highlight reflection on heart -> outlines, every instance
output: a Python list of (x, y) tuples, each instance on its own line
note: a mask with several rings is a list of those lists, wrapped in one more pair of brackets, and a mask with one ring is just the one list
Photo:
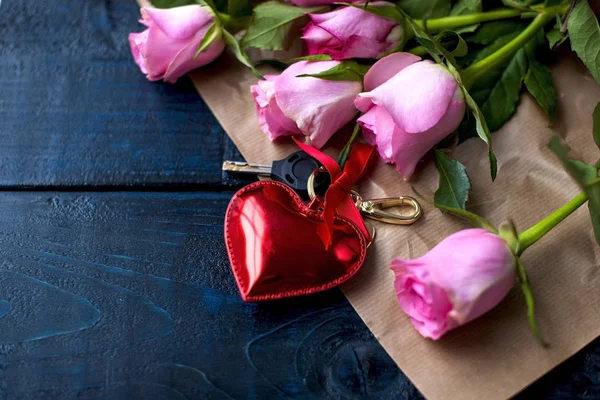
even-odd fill
[(225, 234), (227, 249), (236, 280), (242, 297), (246, 301), (253, 301), (275, 299), (318, 292), (337, 286), (355, 274), (363, 263), (366, 253), (367, 243), (365, 238), (353, 222), (344, 217), (335, 216), (332, 246), (326, 249), (317, 232), (318, 226), (323, 223), (321, 212), (308, 208), (294, 191), (284, 184), (272, 181), (260, 181), (247, 186), (236, 193), (229, 204), (225, 221)]

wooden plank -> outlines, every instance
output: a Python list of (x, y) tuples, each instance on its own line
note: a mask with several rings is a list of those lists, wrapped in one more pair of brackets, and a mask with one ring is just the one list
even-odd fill
[(222, 218), (231, 193), (105, 193), (3, 192), (0, 199), (0, 398), (153, 398), (158, 397), (190, 399), (209, 398), (261, 399), (272, 398), (363, 398), (392, 399), (419, 396), (337, 289), (314, 296), (251, 305), (240, 301), (228, 263), (222, 237)]
[[(138, 22), (139, 10), (133, 1), (82, 1), (42, 2), (35, 0), (2, 3), (0, 26), (0, 152), (0, 186), (9, 187), (49, 186), (196, 185), (206, 188), (223, 186), (221, 164), (224, 158), (241, 157), (186, 77), (174, 85), (147, 81), (132, 60), (127, 39), (128, 32), (144, 30)], [(240, 183), (234, 181), (224, 183), (232, 186)]]
[[(74, 398), (95, 399), (161, 398), (188, 399), (219, 398), (252, 399), (290, 398), (305, 399), (415, 399), (421, 396), (402, 374), (337, 289), (313, 296), (270, 302), (249, 304), (241, 302), (230, 270), (222, 238), (222, 219), (231, 193), (104, 193), (2, 192), (0, 196), (0, 399)], [(528, 390), (522, 398), (571, 394), (600, 394), (597, 372), (600, 365), (600, 346), (596, 343)]]

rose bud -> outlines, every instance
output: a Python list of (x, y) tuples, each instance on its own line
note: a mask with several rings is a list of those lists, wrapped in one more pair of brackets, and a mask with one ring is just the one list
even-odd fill
[[(302, 38), (306, 42), (309, 54), (328, 54), (334, 59), (365, 58), (375, 58), (397, 46), (400, 42), (404, 29), (396, 22), (355, 7), (341, 7), (333, 11), (322, 14), (308, 14), (311, 20), (304, 29)], [(375, 2), (368, 5), (375, 6), (393, 6), (393, 4), (385, 2)]]
[(223, 39), (219, 38), (214, 41), (195, 59), (193, 59), (205, 34), (214, 22), (215, 16), (212, 10), (208, 7), (196, 5), (187, 6), (165, 9), (145, 8), (141, 9), (142, 18), (140, 22), (149, 28), (141, 33), (130, 33), (129, 40), (132, 54), (137, 64), (150, 81), (162, 80), (173, 83), (187, 72), (211, 62), (221, 54), (225, 47)]
[(355, 102), (356, 107), (365, 114), (358, 119), (366, 140), (377, 147), (380, 155), (385, 162), (394, 163), (398, 172), (406, 179), (410, 178), (420, 160), (432, 147), (451, 133), (458, 127), (465, 113), (465, 101), (463, 93), (455, 78), (443, 65), (427, 60), (420, 61), (420, 57), (407, 53), (395, 53), (383, 58), (374, 64), (365, 76), (364, 85), (367, 92), (358, 94)]
[(482, 315), (496, 306), (505, 297), (516, 281), (516, 266), (515, 259), (508, 245), (504, 240), (484, 229), (467, 229), (451, 235), (442, 241), (424, 256), (411, 260), (394, 259), (390, 267), (395, 274), (395, 287), (400, 306), (410, 317), (414, 326), (421, 335), (436, 340), (449, 331)]
[(313, 74), (330, 69), (339, 64), (339, 61), (301, 61), (293, 64), (279, 75), (269, 75), (255, 85), (251, 86), (251, 91), (255, 101), (258, 118), (262, 130), (272, 142), (279, 137), (300, 134), (310, 137), (311, 143), (316, 148), (322, 147), (329, 139), (335, 133), (353, 118), (356, 114), (356, 110), (353, 104), (353, 100), (362, 89), (362, 83), (354, 81), (331, 81), (313, 77), (297, 77), (303, 74)]

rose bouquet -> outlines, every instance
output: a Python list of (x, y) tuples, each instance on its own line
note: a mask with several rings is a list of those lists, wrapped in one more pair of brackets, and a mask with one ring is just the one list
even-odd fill
[[(326, 145), (334, 135), (342, 136), (348, 127), (355, 127), (338, 161), (343, 166), (351, 144), (360, 139), (376, 147), (381, 160), (394, 165), (401, 179), (410, 180), (424, 160), (433, 158), (441, 179), (432, 203), (446, 212), (465, 217), (476, 224), (477, 229), (454, 234), (417, 260), (397, 260), (392, 263), (400, 305), (423, 335), (436, 339), (449, 330), (478, 317), (499, 303), (516, 280), (521, 284), (528, 303), (531, 325), (535, 333), (534, 305), (525, 270), (517, 256), (588, 198), (593, 221), (600, 213), (600, 204), (595, 199), (597, 168), (569, 160), (557, 141), (551, 147), (564, 159), (568, 171), (582, 184), (585, 193), (533, 228), (518, 235), (510, 223), (496, 229), (483, 219), (465, 210), (471, 185), (466, 168), (450, 156), (452, 149), (471, 137), (479, 136), (486, 144), (492, 181), (501, 170), (493, 150), (492, 134), (513, 116), (523, 89), (532, 94), (552, 124), (558, 98), (547, 63), (556, 55), (551, 51), (567, 40), (595, 79), (600, 82), (600, 28), (588, 1), (525, 1), (483, 2), (476, 0), (417, 2), (407, 0), (345, 3), (322, 0), (309, 0), (249, 2), (244, 0), (217, 2), (197, 0), (153, 0), (154, 7), (142, 10), (142, 22), (149, 29), (129, 36), (134, 59), (149, 79), (173, 82), (188, 71), (214, 61), (226, 48), (257, 75), (257, 82), (249, 89), (256, 103), (257, 123), (268, 138), (276, 143), (286, 136), (304, 136), (306, 141), (318, 149)], [(269, 54), (252, 61), (246, 51), (254, 48)], [(258, 64), (269, 64), (270, 72), (260, 68)]]

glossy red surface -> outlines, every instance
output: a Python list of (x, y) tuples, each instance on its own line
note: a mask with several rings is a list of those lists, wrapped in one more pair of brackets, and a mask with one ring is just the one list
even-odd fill
[(281, 183), (270, 181), (260, 181), (245, 187), (232, 198), (226, 215), (225, 230), (227, 249), (242, 298), (247, 301), (267, 300), (313, 293), (331, 288), (340, 284), (356, 273), (364, 261), (367, 244), (366, 239), (354, 223), (344, 217), (336, 216), (334, 222), (332, 245), (327, 250), (317, 232), (318, 227), (323, 224), (322, 213), (309, 209), (292, 189)]

